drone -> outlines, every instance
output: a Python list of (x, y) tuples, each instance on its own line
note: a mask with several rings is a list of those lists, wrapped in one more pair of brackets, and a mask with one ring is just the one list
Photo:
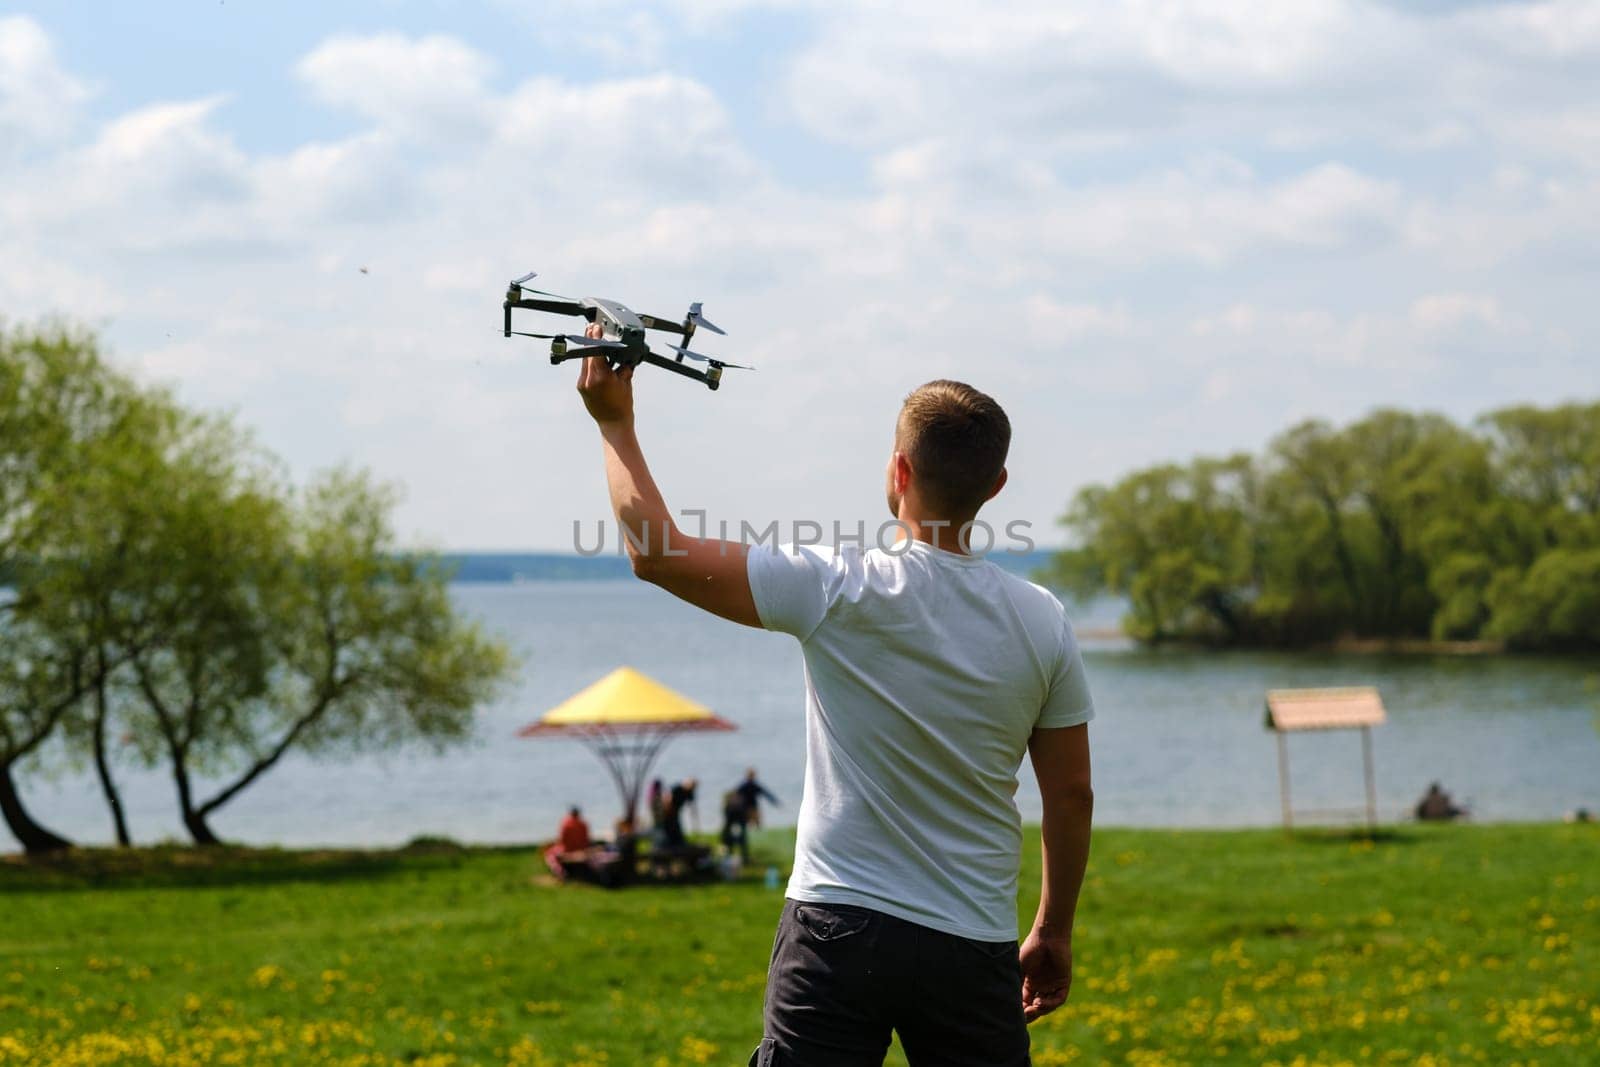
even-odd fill
[[(531, 272), (510, 281), (504, 303), (504, 336), (524, 336), (550, 341), (550, 361), (553, 366), (572, 359), (602, 357), (614, 370), (650, 364), (705, 383), (712, 390), (718, 390), (724, 368), (754, 369), (691, 351), (688, 346), (698, 327), (723, 336), (726, 332), (703, 317), (701, 302), (692, 303), (682, 323), (636, 312), (617, 301), (598, 297), (568, 298), (525, 286), (537, 273)], [(512, 311), (517, 308), (563, 315), (581, 316), (601, 327), (602, 335), (599, 339), (578, 334), (545, 334), (512, 329)], [(682, 343), (669, 346), (676, 355), (672, 358), (654, 352), (646, 345), (645, 330), (656, 330), (679, 335)], [(705, 364), (703, 370), (689, 364)]]

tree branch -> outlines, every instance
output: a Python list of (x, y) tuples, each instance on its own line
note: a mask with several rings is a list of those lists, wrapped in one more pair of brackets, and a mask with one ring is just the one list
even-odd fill
[(69, 694), (44, 711), (41, 725), (19, 746), (10, 753), (9, 760), (14, 761), (27, 755), (41, 745), (54, 730), (63, 715), (86, 695), (93, 683), (82, 678), (81, 662), (74, 661), (70, 672), (72, 681)]
[(180, 759), (186, 754), (183, 746), (179, 745), (172, 722), (172, 716), (165, 703), (158, 694), (142, 657), (134, 656), (132, 660), (141, 693), (154, 713), (159, 728), (175, 759)]
[(296, 720), (282, 738), (266, 755), (261, 757), (237, 780), (197, 808), (197, 813), (203, 818), (225, 804), (251, 784), (280, 760), (304, 731), (324, 714), (343, 689), (342, 685), (336, 689), (325, 690), (309, 711)]

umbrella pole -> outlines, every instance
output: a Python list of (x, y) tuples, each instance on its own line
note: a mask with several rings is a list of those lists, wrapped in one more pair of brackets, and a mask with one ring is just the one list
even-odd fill
[(601, 733), (584, 738), (609, 773), (618, 792), (625, 818), (632, 819), (636, 796), (630, 794), (627, 771), (613, 738), (609, 734)]
[(607, 769), (617, 789), (624, 817), (630, 825), (637, 827), (637, 810), (644, 783), (661, 752), (677, 731), (666, 727), (633, 744), (625, 743), (609, 730), (598, 730), (584, 738)]

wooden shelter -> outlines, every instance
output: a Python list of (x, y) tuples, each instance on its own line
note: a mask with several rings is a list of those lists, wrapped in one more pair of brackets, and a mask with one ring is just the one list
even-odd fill
[(624, 817), (635, 824), (640, 792), (657, 757), (672, 738), (688, 732), (732, 731), (738, 728), (708, 709), (631, 668), (622, 666), (573, 696), (518, 732), (519, 737), (551, 737), (575, 739), (587, 744), (604, 764), (618, 789)]
[[(1293, 732), (1345, 729), (1359, 729), (1361, 733), (1366, 796), (1365, 816), (1369, 829), (1377, 827), (1376, 794), (1370, 727), (1386, 722), (1386, 712), (1376, 687), (1357, 687), (1310, 689), (1280, 689), (1268, 691), (1266, 702), (1266, 727), (1277, 734), (1281, 806), (1285, 829), (1292, 829), (1294, 817), (1291, 794), (1287, 736)], [(1334, 811), (1306, 812), (1301, 814), (1348, 814), (1343, 808)]]

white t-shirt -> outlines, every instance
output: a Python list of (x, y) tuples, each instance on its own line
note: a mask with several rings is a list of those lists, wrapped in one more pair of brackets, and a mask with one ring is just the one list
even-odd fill
[(1077, 644), (1061, 603), (1054, 595), (982, 558), (952, 553), (912, 540), (890, 551), (756, 545), (749, 550), (747, 567), (754, 602), (764, 628), (795, 635), (802, 643), (806, 683), (807, 762), (795, 861), (786, 896), (799, 901), (861, 905), (944, 932), (990, 942), (1016, 938), (1016, 895), (1021, 846), (1021, 820), (1014, 801), (1019, 767), (1033, 729), (1067, 727), (1090, 721), (1093, 709)]

